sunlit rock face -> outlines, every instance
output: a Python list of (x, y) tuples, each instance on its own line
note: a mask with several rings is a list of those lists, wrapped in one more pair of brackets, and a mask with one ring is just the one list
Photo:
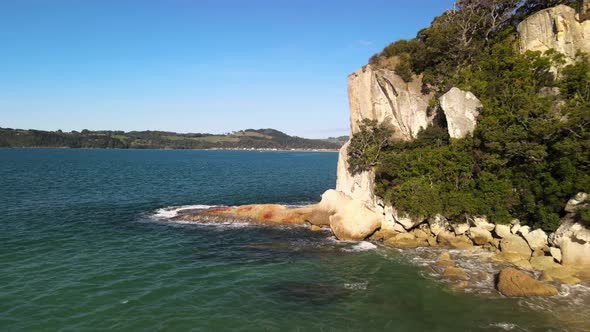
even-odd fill
[[(406, 83), (393, 71), (385, 69), (377, 69), (367, 64), (348, 76), (348, 91), (350, 115), (351, 136), (359, 132), (359, 122), (366, 119), (388, 124), (395, 131), (394, 138), (404, 140), (410, 140), (416, 137), (417, 133), (431, 124), (434, 116), (428, 114), (428, 102), (432, 96), (421, 93), (422, 83), (421, 78), (415, 78), (411, 83)], [(373, 192), (374, 186), (374, 172), (368, 171), (353, 175), (348, 170), (347, 153), (348, 143), (341, 148), (338, 163), (336, 189), (355, 199), (360, 200), (370, 205), (376, 205), (376, 200)]]
[[(573, 62), (578, 51), (590, 53), (590, 21), (580, 19), (587, 18), (587, 14), (578, 15), (576, 10), (568, 6), (562, 5), (558, 6), (542, 10), (532, 15), (519, 24), (517, 28), (521, 51), (539, 51), (543, 52), (552, 49), (564, 54), (568, 63)], [(585, 1), (587, 7), (587, 1)]]

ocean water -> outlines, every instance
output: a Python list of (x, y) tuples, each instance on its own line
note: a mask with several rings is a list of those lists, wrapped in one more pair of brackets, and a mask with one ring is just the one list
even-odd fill
[[(521, 331), (583, 331), (589, 329), (588, 289), (583, 286), (565, 287), (559, 296), (551, 299), (506, 299), (493, 292), (493, 280), (484, 278), (480, 287), (456, 292), (427, 268), (437, 253), (426, 250), (400, 251), (369, 242), (338, 242), (327, 232), (312, 232), (304, 227), (277, 228), (236, 224), (177, 223), (169, 220), (177, 207), (189, 205), (235, 205), (253, 203), (305, 204), (318, 201), (322, 192), (335, 186), (337, 153), (227, 151), (93, 150), (45, 149), (0, 149), (0, 331), (78, 331), (111, 329), (121, 331)], [(460, 261), (467, 268), (489, 270), (473, 256)]]

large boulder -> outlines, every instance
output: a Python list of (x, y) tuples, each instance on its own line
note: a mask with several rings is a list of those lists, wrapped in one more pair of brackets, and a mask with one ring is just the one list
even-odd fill
[(590, 230), (580, 223), (575, 221), (574, 215), (570, 214), (563, 219), (559, 228), (550, 236), (549, 241), (555, 246), (561, 248), (562, 265), (590, 269)]
[(428, 219), (428, 223), (430, 227), (431, 232), (436, 236), (440, 234), (441, 232), (446, 231), (450, 229), (450, 225), (446, 218), (444, 216), (440, 215), (435, 215), (437, 216)]
[(475, 244), (480, 245), (484, 245), (488, 243), (492, 242), (493, 238), (491, 232), (484, 228), (480, 227), (471, 227), (468, 232), (469, 237)]
[(575, 61), (578, 52), (590, 53), (590, 21), (579, 22), (576, 18), (576, 10), (566, 5), (559, 5), (554, 7), (548, 8), (537, 12), (530, 16), (519, 24), (517, 28), (519, 36), (520, 47), (523, 52), (528, 50), (544, 52), (550, 49), (553, 49), (565, 55), (568, 63)]
[(500, 248), (503, 253), (508, 253), (517, 254), (524, 258), (530, 258), (532, 253), (531, 249), (525, 240), (519, 236), (515, 235), (512, 235), (505, 237), (501, 240), (500, 244)]
[(381, 226), (383, 215), (370, 208), (362, 201), (356, 200), (341, 192), (334, 190), (328, 190), (322, 195), (322, 199), (315, 209), (319, 210), (317, 214), (329, 215), (329, 224), (336, 237), (341, 240), (362, 240), (366, 238), (376, 231)]
[(451, 227), (456, 235), (458, 236), (464, 234), (469, 230), (470, 226), (470, 224), (466, 222), (454, 222), (456, 223), (451, 223)]
[(497, 280), (497, 289), (504, 295), (508, 297), (519, 297), (542, 296), (553, 296), (558, 294), (558, 289), (550, 285), (548, 285), (536, 280), (528, 274), (513, 268), (505, 268), (500, 271)]
[(417, 237), (412, 233), (399, 233), (388, 239), (384, 241), (384, 245), (392, 246), (398, 248), (414, 248), (419, 247), (428, 246), (426, 239)]
[(425, 218), (421, 217), (411, 217), (403, 213), (399, 212), (394, 208), (393, 211), (393, 217), (396, 222), (404, 227), (404, 229), (409, 230), (419, 225), (425, 221)]
[(473, 247), (473, 243), (467, 236), (463, 235), (456, 236), (456, 235), (448, 231), (442, 231), (437, 237), (437, 242), (442, 246), (447, 246), (452, 248), (461, 249), (469, 249)]
[(440, 98), (440, 106), (444, 113), (446, 118), (449, 136), (453, 138), (463, 138), (468, 135), (471, 135), (477, 124), (477, 118), (482, 105), (478, 98), (470, 92), (461, 90), (455, 87), (453, 87)]
[(495, 227), (494, 231), (497, 236), (501, 238), (503, 238), (511, 235), (511, 229), (509, 225), (497, 224)]
[(524, 235), (524, 237), (527, 242), (532, 250), (534, 251), (542, 249), (547, 245), (548, 241), (548, 237), (546, 233), (542, 230), (541, 229), (537, 229), (535, 230), (530, 232)]

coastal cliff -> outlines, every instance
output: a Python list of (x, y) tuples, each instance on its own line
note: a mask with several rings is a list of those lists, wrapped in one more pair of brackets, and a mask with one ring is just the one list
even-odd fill
[[(419, 78), (407, 83), (393, 71), (385, 69), (378, 69), (367, 64), (348, 76), (348, 93), (350, 113), (350, 132), (352, 136), (359, 132), (359, 123), (366, 119), (386, 123), (394, 129), (394, 138), (404, 140), (413, 140), (418, 132), (432, 124), (433, 116), (428, 114), (429, 101), (433, 94), (424, 95), (421, 91), (422, 83)], [(350, 141), (340, 149), (337, 170), (337, 190), (374, 208), (378, 205), (374, 194), (374, 175), (372, 171), (367, 171), (356, 174), (351, 174), (347, 160), (347, 153)]]
[[(528, 226), (521, 226), (517, 219), (507, 226), (491, 222), (484, 216), (472, 216), (461, 222), (452, 222), (441, 216), (430, 218), (409, 217), (397, 211), (395, 204), (387, 204), (375, 194), (375, 173), (373, 169), (354, 173), (349, 170), (348, 155), (350, 140), (340, 149), (336, 190), (345, 197), (341, 204), (352, 201), (360, 207), (380, 216), (380, 226), (372, 219), (367, 222), (376, 233), (372, 236), (394, 246), (411, 247), (426, 245), (448, 245), (459, 248), (480, 245), (497, 250), (504, 258), (523, 266), (530, 266), (532, 261), (533, 268), (543, 270), (557, 267), (559, 263), (571, 267), (590, 266), (590, 241), (587, 228), (577, 221), (573, 209), (562, 219), (561, 226), (556, 232), (548, 235), (540, 229), (533, 230)], [(348, 93), (350, 109), (350, 133), (352, 137), (359, 132), (359, 124), (364, 120), (374, 120), (393, 129), (393, 140), (413, 141), (418, 133), (433, 123), (435, 115), (428, 107), (433, 104), (438, 105), (451, 138), (461, 138), (473, 133), (477, 124), (477, 117), (484, 107), (473, 93), (453, 87), (441, 96), (433, 103), (434, 93), (423, 94), (423, 83), (420, 76), (415, 75), (412, 81), (406, 83), (395, 70), (366, 65), (348, 76)], [(581, 52), (590, 52), (590, 21), (583, 20), (584, 16), (568, 6), (561, 5), (536, 12), (518, 24), (517, 37), (521, 52), (554, 50), (565, 55), (565, 62), (573, 63)], [(587, 194), (581, 193), (571, 200), (587, 207)], [(361, 227), (362, 221), (355, 220), (348, 225), (351, 229)], [(532, 260), (532, 258), (548, 256), (546, 265), (540, 263), (541, 259)], [(335, 194), (328, 191), (328, 195), (332, 201)], [(338, 228), (347, 227), (340, 222)]]

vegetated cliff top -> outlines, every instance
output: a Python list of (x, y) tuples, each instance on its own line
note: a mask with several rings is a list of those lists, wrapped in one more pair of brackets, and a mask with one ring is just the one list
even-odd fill
[(332, 140), (308, 139), (289, 135), (274, 129), (250, 129), (223, 134), (193, 133), (179, 133), (163, 131), (111, 131), (107, 130), (95, 131), (83, 130), (79, 132), (75, 131), (69, 132), (32, 130), (0, 128), (0, 147), (57, 147), (80, 148), (109, 148), (168, 149), (310, 149), (319, 149), (336, 150), (342, 145)]
[[(350, 164), (360, 170), (373, 169), (375, 176), (375, 194), (387, 203), (394, 204), (397, 210), (415, 218), (443, 216), (451, 220), (459, 220), (468, 216), (487, 216), (492, 222), (507, 223), (514, 219), (553, 232), (559, 225), (567, 201), (576, 193), (590, 191), (590, 63), (588, 54), (575, 52), (575, 59), (568, 59), (562, 50), (553, 47), (541, 49), (525, 47), (519, 42), (522, 25), (544, 16), (543, 29), (528, 29), (528, 39), (553, 38), (580, 42), (574, 48), (581, 51), (588, 42), (588, 33), (579, 38), (570, 38), (576, 25), (588, 26), (588, 21), (584, 21), (585, 11), (576, 13), (577, 0), (457, 0), (455, 8), (436, 17), (430, 26), (418, 32), (416, 38), (394, 42), (369, 60), (374, 78), (352, 88), (363, 89), (372, 101), (380, 97), (381, 87), (373, 88), (385, 74), (399, 78), (390, 88), (393, 92), (404, 89), (403, 81), (421, 84), (423, 94), (429, 97), (428, 111), (440, 118), (421, 130), (412, 141), (395, 141), (395, 126), (389, 123), (399, 118), (376, 116), (382, 123), (368, 123), (353, 136), (348, 151)], [(454, 88), (472, 92), (482, 103), (474, 133), (462, 138), (449, 138), (447, 119), (441, 109), (441, 97)], [(399, 108), (400, 119), (412, 118), (414, 109)], [(368, 102), (369, 108), (363, 115), (375, 112), (374, 103)], [(589, 222), (590, 211), (578, 217)], [(588, 0), (583, 0), (580, 9), (585, 10)]]

